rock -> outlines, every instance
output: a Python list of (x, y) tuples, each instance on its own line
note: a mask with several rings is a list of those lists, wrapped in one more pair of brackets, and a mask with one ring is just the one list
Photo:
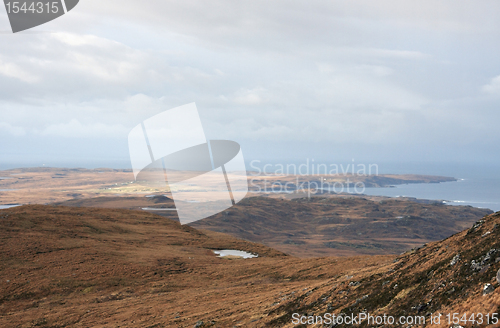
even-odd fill
[(204, 322), (200, 320), (201, 321), (196, 322), (196, 325), (195, 323), (194, 328), (198, 328), (203, 326), (204, 324)]
[(479, 274), (482, 274), (486, 272), (490, 267), (489, 263), (488, 265), (484, 266), (480, 271)]
[(488, 283), (487, 285), (486, 283), (483, 289), (483, 296), (485, 296), (493, 292), (495, 289), (492, 285)]
[(416, 309), (419, 313), (423, 311), (427, 308), (428, 305), (426, 304), (419, 304), (416, 308)]
[(483, 265), (487, 262), (491, 260), (493, 257), (498, 251), (497, 249), (490, 249), (486, 255), (484, 257), (481, 263)]
[(480, 271), (483, 267), (482, 265), (474, 260), (472, 260), (471, 263), (471, 269), (475, 271)]
[(478, 221), (471, 227), (467, 233), (468, 236), (469, 234), (474, 232), (482, 226), (485, 221), (484, 220), (480, 220)]
[(365, 300), (369, 297), (369, 295), (365, 295), (360, 298), (356, 299), (355, 303), (353, 304), (356, 305), (361, 302)]
[(450, 266), (454, 266), (460, 259), (460, 254), (456, 254), (453, 258), (450, 263)]
[(496, 276), (496, 281), (497, 279), (498, 284), (500, 284), (500, 269), (499, 269)]

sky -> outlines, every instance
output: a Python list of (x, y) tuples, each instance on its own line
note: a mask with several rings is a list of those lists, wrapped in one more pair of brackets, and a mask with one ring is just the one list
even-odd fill
[(240, 143), (246, 161), (299, 162), (309, 159), (328, 162), (363, 161), (368, 163), (447, 162), (475, 164), (494, 163), (499, 160), (500, 128), (500, 2), (496, 1), (316, 1), (248, 1), (82, 0), (73, 10), (58, 19), (26, 31), (12, 34), (4, 6), (0, 8), (0, 168), (21, 166), (130, 167), (127, 137), (132, 128), (149, 117), (171, 108), (196, 102), (208, 139), (228, 139)]

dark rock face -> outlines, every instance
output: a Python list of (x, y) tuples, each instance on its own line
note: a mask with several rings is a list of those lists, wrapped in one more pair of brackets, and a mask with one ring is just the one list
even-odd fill
[(496, 278), (497, 281), (500, 285), (500, 268), (497, 273)]
[(490, 264), (494, 262), (493, 259), (495, 255), (500, 253), (500, 250), (496, 249), (490, 249), (487, 253), (478, 260), (472, 260), (471, 263), (471, 269), (475, 271), (480, 271), (478, 272), (483, 273), (487, 271), (487, 270), (490, 266)]

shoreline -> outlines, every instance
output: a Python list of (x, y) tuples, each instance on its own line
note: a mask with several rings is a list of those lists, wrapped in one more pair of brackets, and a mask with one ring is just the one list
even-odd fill
[[(375, 176), (361, 176), (343, 175), (326, 177), (317, 175), (312, 176), (252, 175), (248, 171), (249, 191), (248, 197), (262, 195), (279, 194), (288, 195), (303, 191), (312, 195), (331, 194), (369, 197), (380, 196), (391, 198), (404, 198), (417, 200), (421, 202), (441, 202), (447, 205), (456, 206), (471, 206), (479, 208), (487, 208), (496, 211), (500, 210), (500, 205), (487, 198), (482, 199), (471, 195), (438, 194), (438, 190), (452, 191), (464, 188), (475, 179), (458, 179), (453, 177), (409, 174), (387, 174)], [(170, 190), (134, 180), (132, 170), (128, 169), (113, 169), (107, 168), (89, 169), (40, 167), (42, 168), (22, 168), (0, 171), (0, 205), (35, 204), (55, 203), (75, 199), (80, 199), (109, 196), (128, 197), (161, 194), (168, 194)], [(314, 192), (314, 188), (322, 184), (339, 185), (353, 192)], [(362, 184), (361, 192), (356, 193), (352, 189), (357, 184)], [(286, 184), (287, 190), (277, 188), (272, 190), (271, 186), (282, 186)], [(297, 188), (305, 184), (305, 190)], [(444, 182), (455, 182), (461, 184), (449, 184)]]

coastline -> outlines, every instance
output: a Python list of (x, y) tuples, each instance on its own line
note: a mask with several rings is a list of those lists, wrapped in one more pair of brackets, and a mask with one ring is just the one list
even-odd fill
[[(136, 195), (164, 193), (169, 191), (141, 181), (135, 181), (131, 169), (120, 169), (100, 168), (94, 169), (72, 168), (59, 168), (42, 167), (38, 168), (22, 168), (0, 171), (0, 176), (7, 179), (0, 179), (0, 190), (9, 190), (0, 192), (0, 204), (44, 204), (64, 201), (68, 200), (106, 196), (131, 196)], [(318, 175), (308, 176), (252, 175), (252, 172), (248, 172), (249, 192), (267, 191), (267, 185), (279, 184), (286, 185), (293, 190), (297, 190), (297, 185), (306, 183), (310, 186), (319, 186), (320, 184), (341, 185), (349, 188), (361, 184), (365, 187), (374, 187), (379, 188), (402, 184), (434, 184), (457, 180), (451, 177), (408, 174), (399, 175), (391, 174), (372, 176), (344, 174), (326, 177)]]

